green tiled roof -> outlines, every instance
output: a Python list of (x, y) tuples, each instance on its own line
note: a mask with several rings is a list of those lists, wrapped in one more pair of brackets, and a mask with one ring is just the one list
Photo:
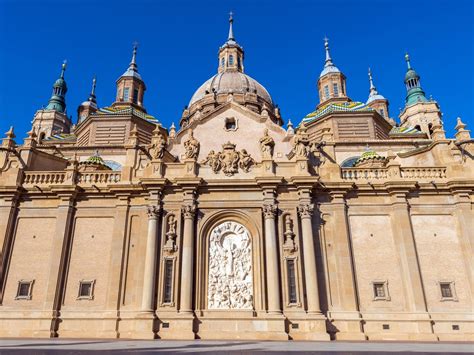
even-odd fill
[(145, 113), (144, 112), (134, 108), (135, 107), (128, 106), (130, 107), (107, 107), (101, 108), (95, 113), (97, 114), (118, 115), (123, 115), (132, 114), (136, 116), (146, 120), (152, 123), (159, 124), (159, 120), (153, 116)]

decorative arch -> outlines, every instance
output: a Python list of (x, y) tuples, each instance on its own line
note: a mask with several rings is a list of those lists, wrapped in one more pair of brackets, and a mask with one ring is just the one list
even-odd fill
[(209, 307), (208, 299), (209, 295), (209, 274), (210, 267), (209, 262), (211, 237), (211, 233), (222, 224), (229, 222), (237, 225), (241, 225), (249, 234), (249, 245), (251, 256), (251, 272), (252, 288), (253, 294), (251, 307), (233, 308), (224, 308), (228, 310), (251, 311), (255, 309), (263, 309), (264, 301), (263, 288), (263, 253), (261, 253), (262, 239), (261, 228), (255, 220), (248, 213), (237, 210), (221, 210), (213, 213), (203, 219), (200, 227), (198, 227), (197, 250), (196, 258), (198, 269), (196, 277), (196, 310), (209, 311), (223, 311), (217, 307)]

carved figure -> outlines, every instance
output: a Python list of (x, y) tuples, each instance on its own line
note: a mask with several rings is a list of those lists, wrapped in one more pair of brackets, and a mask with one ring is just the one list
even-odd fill
[(164, 250), (171, 252), (178, 250), (177, 249), (176, 244), (176, 223), (177, 223), (174, 215), (170, 215), (168, 219), (168, 230), (166, 234), (166, 238), (167, 238), (164, 246)]
[(208, 156), (201, 163), (204, 165), (209, 165), (212, 169), (214, 173), (218, 173), (221, 167), (220, 153), (219, 152), (215, 153), (212, 149), (208, 154)]
[(260, 147), (262, 155), (262, 159), (269, 159), (273, 157), (273, 150), (275, 143), (273, 139), (268, 133), (268, 129), (264, 129), (264, 136), (260, 138), (259, 143), (260, 141)]
[(302, 123), (298, 130), (293, 139), (293, 151), (297, 158), (298, 157), (307, 157), (309, 152), (308, 149), (309, 141), (309, 137), (307, 133), (306, 132), (306, 128), (304, 124), (305, 123)]
[(249, 233), (246, 228), (235, 222), (224, 222), (219, 225), (211, 232), (209, 242), (208, 309), (253, 309), (252, 263), (252, 258), (251, 241)]
[(193, 136), (193, 131), (192, 128), (189, 132), (189, 136), (187, 140), (184, 142), (185, 152), (185, 157), (188, 159), (192, 159), (196, 160), (199, 154), (200, 144), (198, 140)]
[(152, 142), (148, 152), (151, 155), (152, 159), (162, 159), (164, 155), (166, 145), (166, 141), (161, 133), (158, 133), (157, 135), (152, 138)]
[(285, 223), (284, 240), (283, 249), (287, 251), (292, 252), (296, 250), (295, 242), (294, 241), (294, 237), (295, 235), (293, 231), (293, 222), (289, 214), (285, 218)]
[(251, 167), (255, 162), (253, 158), (248, 153), (245, 149), (242, 149), (240, 153), (239, 160), (240, 158), (239, 164), (240, 168), (245, 172), (249, 172), (249, 171)]

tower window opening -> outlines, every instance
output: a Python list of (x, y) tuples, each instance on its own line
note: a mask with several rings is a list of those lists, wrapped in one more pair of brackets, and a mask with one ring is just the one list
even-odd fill
[(124, 101), (128, 101), (129, 99), (129, 88), (124, 88), (123, 95), (123, 99)]
[(385, 114), (384, 109), (380, 109), (380, 115), (383, 117), (385, 117)]
[(134, 104), (138, 103), (138, 96), (139, 92), (138, 89), (134, 89), (133, 94), (133, 103), (136, 103)]
[(432, 125), (433, 127), (432, 123), (429, 123), (428, 125), (429, 135), (431, 136), (433, 133)]
[(237, 123), (235, 118), (233, 117), (229, 117), (225, 119), (225, 130), (236, 130), (237, 128)]
[(233, 55), (230, 55), (229, 58), (229, 65), (233, 65), (234, 63), (234, 59)]
[(167, 259), (165, 260), (164, 271), (164, 283), (163, 298), (163, 302), (166, 303), (171, 303), (172, 301), (172, 290), (173, 268), (173, 260), (171, 259)]
[(334, 85), (333, 83), (333, 88), (334, 96), (337, 97), (339, 96), (338, 84), (337, 86), (336, 82)]
[(221, 59), (221, 66), (224, 67), (225, 65), (225, 60), (223, 56)]
[(329, 99), (329, 87), (326, 85), (324, 88), (324, 93), (325, 99)]
[(420, 125), (416, 125), (415, 128), (416, 129), (421, 132), (421, 128)]
[(288, 288), (288, 295), (289, 303), (297, 303), (296, 281), (295, 263), (295, 259), (288, 259), (287, 262), (287, 266)]
[(120, 101), (121, 99), (121, 91), (122, 93), (121, 89), (118, 89), (117, 94), (117, 101)]

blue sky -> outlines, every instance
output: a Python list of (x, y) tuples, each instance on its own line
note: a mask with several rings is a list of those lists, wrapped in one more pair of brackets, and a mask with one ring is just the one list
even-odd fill
[(460, 116), (474, 131), (473, 91), (474, 1), (300, 1), (146, 1), (142, 0), (124, 1), (45, 1), (0, 0), (0, 25), (2, 84), (0, 90), (0, 136), (13, 124), (20, 144), (30, 127), (34, 113), (48, 102), (54, 80), (58, 77), (62, 60), (69, 60), (66, 75), (69, 90), (67, 96), (68, 114), (77, 120), (76, 107), (88, 97), (93, 75), (97, 75), (97, 95), (99, 106), (107, 106), (113, 102), (115, 95), (115, 81), (126, 69), (130, 60), (133, 41), (139, 42), (138, 59), (139, 70), (147, 85), (144, 103), (149, 113), (155, 116), (168, 128), (172, 121), (178, 123), (183, 109), (196, 89), (216, 72), (218, 47), (226, 40), (228, 28), (228, 11), (233, 10), (235, 38), (245, 49), (245, 71), (265, 86), (281, 109), (283, 118), (297, 123), (317, 105), (316, 81), (324, 63), (323, 36), (329, 36), (333, 62), (346, 74), (348, 95), (355, 101), (366, 101), (368, 94), (367, 67), (371, 66), (378, 91), (390, 100), (390, 115), (398, 120), (399, 108), (404, 106), (405, 90), (403, 79), (406, 69), (404, 58), (405, 50), (410, 53), (412, 65), (420, 75), (423, 89), (440, 103), (447, 134), (453, 136), (456, 117)]

